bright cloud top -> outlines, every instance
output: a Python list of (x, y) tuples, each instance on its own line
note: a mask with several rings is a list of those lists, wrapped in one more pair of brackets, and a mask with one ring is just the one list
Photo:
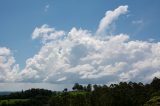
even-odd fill
[[(107, 83), (121, 81), (138, 81), (147, 82), (156, 76), (160, 76), (160, 42), (155, 43), (144, 41), (138, 41), (130, 40), (129, 35), (123, 34), (114, 35), (110, 36), (100, 36), (97, 32), (96, 36), (91, 32), (87, 30), (81, 29), (72, 28), (69, 32), (55, 30), (47, 25), (43, 25), (40, 27), (36, 27), (32, 35), (32, 39), (40, 38), (42, 40), (43, 44), (39, 52), (32, 57), (26, 60), (26, 65), (24, 69), (18, 72), (18, 65), (15, 65), (15, 61), (9, 49), (5, 48), (0, 48), (0, 72), (3, 73), (0, 77), (1, 82), (9, 81), (36, 82), (66, 83), (73, 83), (77, 82), (82, 83)], [(98, 32), (104, 31), (107, 26), (121, 14), (127, 11), (128, 6), (121, 6), (113, 11), (107, 11), (105, 17), (101, 20)], [(104, 18), (109, 17), (111, 18)]]
[(124, 6), (120, 6), (116, 9), (113, 11), (108, 11), (105, 13), (105, 17), (102, 18), (99, 24), (99, 26), (97, 30), (97, 34), (98, 34), (105, 33), (103, 32), (107, 29), (105, 28), (108, 28), (111, 23), (117, 19), (118, 19), (119, 16), (126, 13), (128, 10), (128, 6), (126, 5)]

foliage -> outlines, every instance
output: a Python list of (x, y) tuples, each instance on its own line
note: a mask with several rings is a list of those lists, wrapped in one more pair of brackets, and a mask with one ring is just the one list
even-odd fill
[(6, 100), (0, 100), (0, 106), (8, 105), (7, 106), (11, 105), (14, 106), (12, 105), (23, 104), (24, 105), (25, 104), (30, 100), (28, 99), (10, 99)]
[(145, 106), (159, 106), (160, 104), (160, 96), (156, 96), (152, 98), (143, 105)]
[(149, 84), (144, 85), (143, 83), (127, 82), (121, 82), (118, 84), (111, 84), (110, 86), (104, 85), (94, 85), (88, 84), (87, 86), (83, 86), (77, 83), (73, 86), (73, 91), (68, 91), (67, 87), (61, 92), (59, 92), (41, 89), (30, 89), (25, 91), (17, 92), (12, 93), (8, 95), (1, 95), (0, 98), (0, 106), (144, 106), (155, 106), (160, 105), (160, 79), (156, 78), (154, 78), (152, 82)]

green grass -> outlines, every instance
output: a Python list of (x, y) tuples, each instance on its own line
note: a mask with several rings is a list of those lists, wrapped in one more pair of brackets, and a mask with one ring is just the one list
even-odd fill
[(10, 99), (8, 100), (0, 100), (0, 105), (3, 104), (15, 104), (17, 102), (26, 102), (30, 100), (28, 99)]

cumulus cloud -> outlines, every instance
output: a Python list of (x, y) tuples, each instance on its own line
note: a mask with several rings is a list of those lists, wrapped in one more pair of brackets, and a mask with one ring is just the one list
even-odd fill
[(113, 11), (107, 11), (105, 14), (105, 15), (101, 20), (99, 24), (99, 28), (98, 26), (97, 33), (99, 34), (104, 33), (104, 32), (112, 22), (116, 20), (121, 14), (125, 14), (128, 10), (128, 6), (126, 5), (124, 6), (120, 6)]
[(50, 40), (54, 40), (61, 37), (61, 36), (65, 34), (64, 31), (57, 31), (53, 28), (51, 28), (47, 25), (45, 24), (41, 26), (39, 29), (37, 26), (32, 34), (32, 39), (42, 38), (42, 42), (44, 43)]
[[(90, 31), (81, 29), (72, 28), (69, 32), (65, 32), (64, 37), (59, 38), (45, 42), (41, 49), (34, 57), (30, 58), (26, 61), (26, 67), (22, 70), (21, 74), (22, 78), (22, 81), (45, 82), (60, 83), (73, 83), (77, 82), (84, 83), (107, 83), (121, 81), (138, 81), (147, 82), (151, 80), (155, 76), (159, 75), (160, 69), (160, 42), (154, 43), (146, 41), (130, 40), (129, 36), (125, 34), (120, 34), (112, 36), (108, 36), (101, 38), (93, 35)], [(53, 33), (47, 33), (45, 29), (45, 36), (49, 37)], [(40, 36), (42, 32), (40, 31)], [(44, 39), (42, 36), (42, 40)]]
[[(160, 42), (154, 42), (134, 40), (130, 39), (129, 35), (125, 34), (121, 34), (109, 36), (101, 36), (97, 33), (96, 37), (90, 30), (72, 28), (68, 33), (62, 30), (58, 31), (56, 29), (49, 26), (45, 24), (40, 27), (35, 28), (32, 35), (32, 39), (36, 39), (38, 38), (42, 40), (43, 44), (39, 52), (32, 57), (27, 59), (25, 68), (18, 72), (18, 73), (13, 71), (17, 68), (12, 68), (15, 61), (9, 49), (6, 48), (0, 49), (1, 62), (0, 65), (1, 71), (5, 77), (10, 78), (9, 76), (14, 72), (19, 77), (14, 81), (29, 82), (39, 82), (62, 83), (70, 83), (72, 84), (76, 82), (83, 83), (97, 83), (101, 84), (122, 81), (136, 81), (149, 82), (153, 78), (160, 75)], [(128, 6), (121, 6), (113, 11), (105, 12), (107, 13), (106, 17), (110, 17), (114, 19), (107, 18), (103, 18), (103, 22), (107, 19), (107, 24), (101, 25), (102, 21), (100, 22), (100, 26), (98, 30), (102, 31), (114, 20), (121, 14), (126, 12)], [(2, 82), (4, 78), (0, 76)], [(9, 68), (2, 68), (5, 66)], [(2, 59), (7, 58), (8, 59)]]
[(0, 47), (0, 82), (14, 82), (17, 78), (19, 67), (16, 63), (15, 65), (15, 61), (14, 57), (13, 57), (11, 52), (8, 48), (4, 47)]

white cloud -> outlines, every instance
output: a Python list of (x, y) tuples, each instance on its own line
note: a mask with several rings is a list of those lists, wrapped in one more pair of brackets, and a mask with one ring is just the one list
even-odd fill
[(108, 28), (109, 25), (118, 18), (121, 14), (125, 14), (128, 10), (128, 6), (126, 5), (124, 6), (120, 6), (116, 9), (113, 11), (107, 11), (105, 14), (105, 15), (101, 20), (99, 24), (99, 26), (97, 32), (98, 34), (105, 33), (103, 32), (107, 29), (105, 28)]
[(58, 81), (63, 81), (67, 79), (66, 77), (61, 77), (63, 78), (60, 78), (56, 81), (60, 82)]
[(12, 54), (8, 48), (4, 47), (0, 47), (0, 82), (14, 82), (17, 78), (19, 67), (16, 63), (15, 65), (15, 60), (13, 56), (12, 55)]
[(42, 42), (44, 43), (51, 40), (54, 40), (61, 37), (61, 36), (65, 34), (64, 31), (57, 31), (53, 28), (51, 28), (47, 25), (46, 24), (42, 25), (39, 29), (38, 27), (36, 28), (35, 29), (33, 33), (32, 34), (32, 39), (42, 38)]
[[(5, 48), (0, 49), (0, 56), (1, 61), (0, 65), (1, 71), (5, 77), (0, 76), (0, 81), (6, 81), (5, 79), (24, 82), (41, 82), (62, 83), (64, 84), (77, 82), (82, 83), (108, 83), (122, 81), (136, 81), (149, 82), (154, 76), (159, 76), (160, 70), (160, 42), (151, 42), (147, 41), (131, 40), (127, 34), (120, 34), (112, 36), (101, 36), (97, 33), (99, 35), (94, 36), (92, 32), (87, 30), (81, 29), (72, 28), (69, 32), (61, 31), (57, 31), (56, 29), (52, 28), (45, 24), (40, 27), (35, 28), (32, 35), (32, 39), (41, 38), (43, 44), (39, 52), (32, 57), (27, 59), (25, 68), (23, 70), (14, 72), (14, 70), (18, 70), (18, 66), (14, 65), (15, 61), (13, 56), (11, 54), (9, 49)], [(106, 13), (111, 15), (113, 19), (107, 22), (112, 22), (114, 18), (114, 20), (121, 14), (126, 12), (128, 6), (121, 6), (112, 11)], [(102, 29), (106, 28), (110, 23), (106, 23)], [(2, 59), (6, 57), (8, 59)]]
[[(61, 39), (52, 39), (49, 41), (45, 40), (45, 42), (40, 51), (33, 58), (29, 58), (26, 62), (26, 67), (21, 73), (22, 81), (44, 82), (61, 83), (73, 83), (77, 82), (84, 83), (107, 83), (121, 81), (137, 81), (148, 82), (152, 78), (159, 74), (160, 68), (160, 43), (153, 43), (146, 41), (130, 40), (129, 36), (125, 34), (121, 34), (112, 36), (101, 37), (93, 36), (91, 32), (87, 30), (72, 28), (68, 33), (64, 32), (65, 34), (61, 36)], [(44, 30), (44, 35), (41, 29), (37, 36), (41, 37), (43, 41), (47, 32), (51, 33), (47, 35), (47, 38), (50, 38), (51, 34), (58, 31), (55, 30), (56, 29), (47, 27), (48, 31)], [(54, 29), (54, 30), (54, 32), (50, 31), (49, 29)]]

